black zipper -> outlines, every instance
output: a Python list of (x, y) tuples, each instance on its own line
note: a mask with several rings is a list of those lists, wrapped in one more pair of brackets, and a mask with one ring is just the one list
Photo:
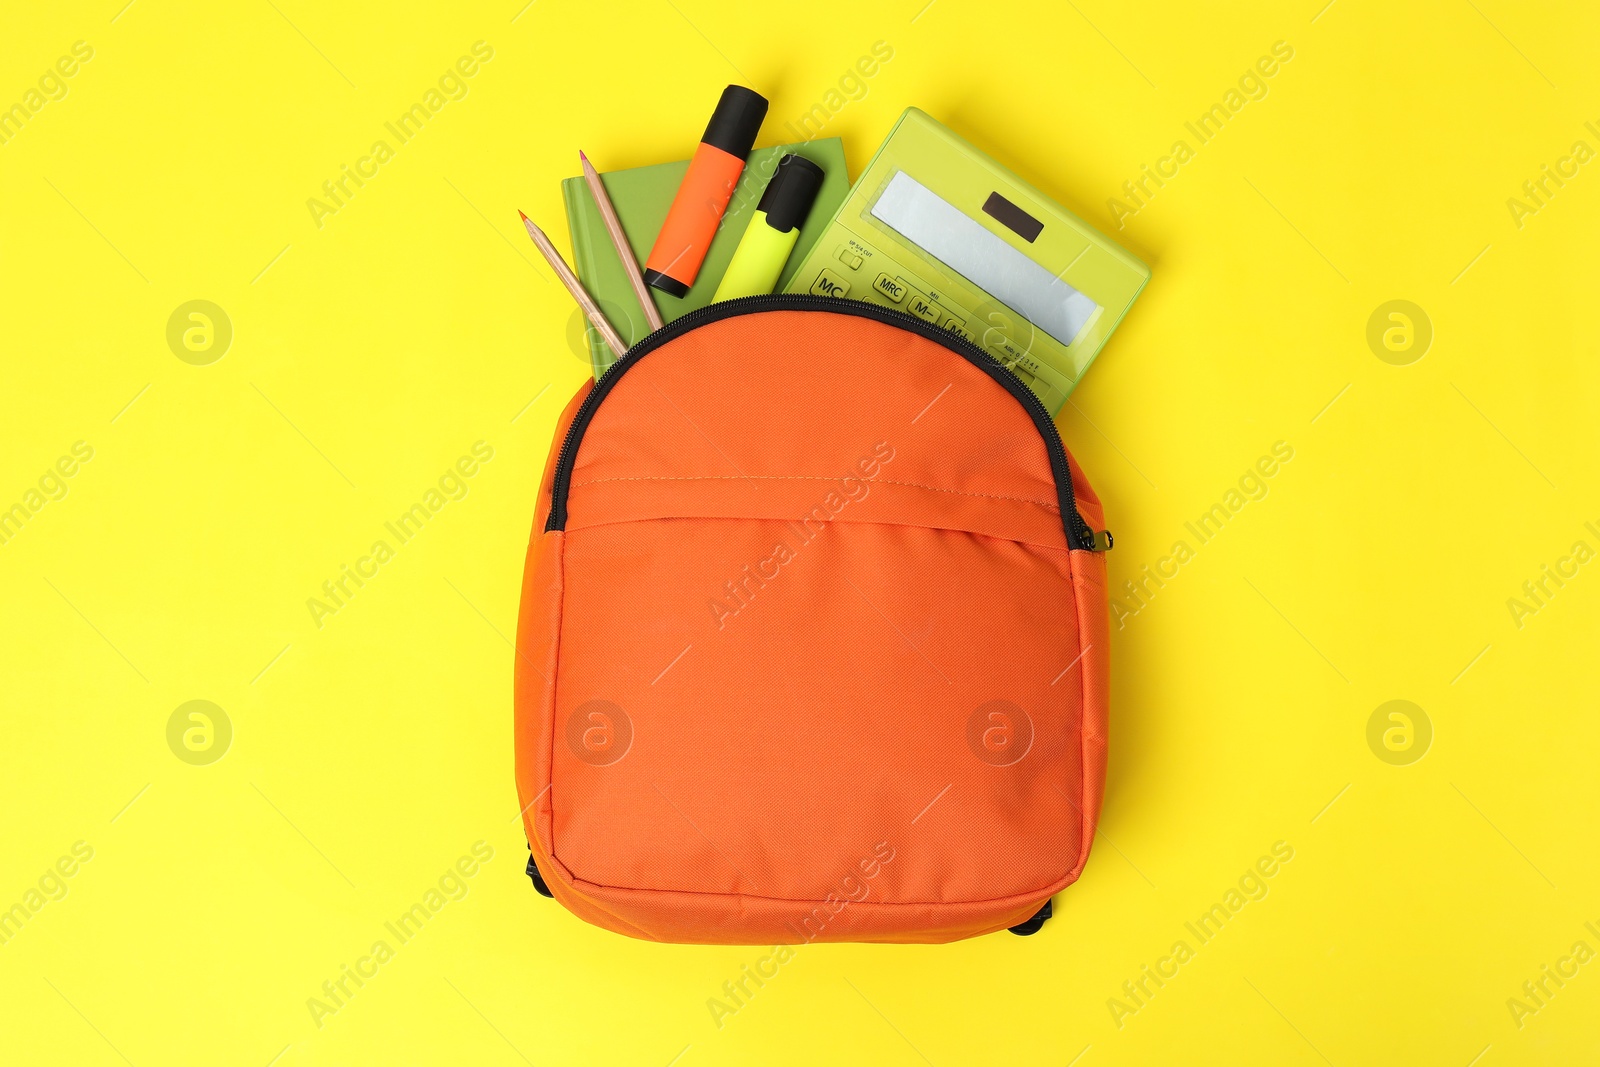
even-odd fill
[(700, 326), (739, 315), (771, 311), (812, 310), (859, 316), (902, 328), (940, 344), (989, 374), (1025, 407), (1045, 443), (1056, 485), (1068, 547), (1101, 552), (1111, 547), (1110, 533), (1093, 531), (1078, 512), (1065, 448), (1050, 416), (1037, 396), (1008, 368), (964, 336), (940, 328), (907, 313), (862, 301), (804, 294), (773, 294), (742, 297), (717, 303), (692, 311), (644, 337), (607, 368), (579, 409), (565, 437), (557, 459), (546, 531), (565, 529), (567, 518), (567, 500), (577, 449), (597, 408), (624, 373), (650, 352)]

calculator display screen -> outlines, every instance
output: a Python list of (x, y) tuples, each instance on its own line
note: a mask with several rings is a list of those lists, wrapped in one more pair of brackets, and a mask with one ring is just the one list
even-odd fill
[(870, 209), (872, 215), (912, 244), (1015, 312), (1063, 345), (1071, 345), (1099, 308), (1095, 302), (906, 173), (898, 170)]

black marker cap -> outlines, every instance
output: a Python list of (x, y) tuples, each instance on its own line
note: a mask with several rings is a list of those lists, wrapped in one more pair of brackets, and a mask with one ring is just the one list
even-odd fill
[(824, 174), (821, 168), (812, 161), (794, 154), (787, 154), (781, 159), (758, 204), (758, 210), (766, 214), (768, 226), (779, 232), (787, 232), (804, 223), (823, 182)]
[(702, 142), (741, 158), (747, 156), (753, 146), (768, 108), (768, 101), (758, 93), (739, 85), (729, 85), (724, 90), (702, 138)]

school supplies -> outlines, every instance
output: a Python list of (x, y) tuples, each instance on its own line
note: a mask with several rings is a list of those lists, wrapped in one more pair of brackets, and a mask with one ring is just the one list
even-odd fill
[[(664, 321), (670, 323), (683, 314), (709, 304), (765, 189), (784, 155), (797, 154), (820, 166), (824, 180), (776, 286), (782, 289), (817, 236), (825, 229), (850, 190), (842, 144), (836, 137), (804, 143), (760, 148), (753, 150), (702, 265), (698, 279), (682, 299), (651, 290)], [(562, 189), (572, 241), (572, 264), (586, 290), (593, 296), (626, 344), (636, 343), (651, 331), (606, 231), (603, 219), (582, 177), (564, 179)], [(601, 176), (632, 250), (642, 259), (666, 215), (689, 164), (687, 160), (608, 172)], [(596, 377), (612, 363), (612, 351), (591, 331), (588, 348)]]
[(519, 212), (528, 234), (569, 292), (585, 313), (589, 321), (618, 357), (627, 351), (628, 346), (624, 344), (599, 307), (591, 297), (540, 228), (523, 213)]
[(694, 283), (726, 207), (743, 170), (768, 107), (768, 101), (758, 93), (738, 85), (727, 85), (690, 163), (646, 263), (644, 280), (652, 287), (677, 297), (684, 297)]
[(610, 238), (647, 321), (652, 329), (658, 329), (664, 324), (647, 287), (643, 282), (637, 260), (618, 219), (612, 202), (599, 175), (584, 152), (579, 153), (585, 181), (593, 196)]
[(776, 172), (768, 183), (755, 212), (713, 297), (714, 302), (737, 297), (770, 293), (790, 255), (823, 180), (822, 169), (799, 155), (787, 154), (780, 161)]
[(785, 286), (785, 291), (851, 298), (894, 307), (977, 343), (1017, 375), (1040, 397), (1052, 415), (1059, 410), (1149, 278), (1149, 268), (1064, 208), (915, 107), (905, 111), (832, 220)]

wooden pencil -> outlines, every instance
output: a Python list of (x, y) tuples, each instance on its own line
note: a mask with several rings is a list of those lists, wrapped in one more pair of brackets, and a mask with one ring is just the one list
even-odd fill
[(603, 219), (608, 233), (646, 318), (652, 330), (663, 327), (663, 321), (648, 288), (644, 282), (634, 253), (615, 211), (614, 206), (599, 175), (585, 154), (580, 150), (580, 159), (585, 179)]
[(629, 348), (623, 342), (598, 305), (586, 291), (579, 280), (541, 229), (519, 210), (521, 218), (530, 237), (603, 339), (618, 357), (622, 356)]

